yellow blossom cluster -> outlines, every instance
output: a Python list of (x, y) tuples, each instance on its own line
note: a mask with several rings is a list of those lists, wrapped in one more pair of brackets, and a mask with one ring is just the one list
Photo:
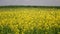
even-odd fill
[[(6, 9), (0, 9), (0, 34), (60, 34), (60, 9), (53, 9), (53, 8), (50, 8), (50, 9), (46, 8), (43, 9), (43, 8), (41, 9), (41, 8), (15, 8), (15, 9), (11, 8), (9, 10), (7, 7)], [(7, 9), (7, 10), (6, 9)]]

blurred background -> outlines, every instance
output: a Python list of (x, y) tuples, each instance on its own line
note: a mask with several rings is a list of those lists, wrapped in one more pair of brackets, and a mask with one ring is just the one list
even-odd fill
[(27, 5), (32, 6), (60, 6), (60, 0), (0, 0), (0, 6), (4, 6), (15, 5), (26, 5), (29, 6)]

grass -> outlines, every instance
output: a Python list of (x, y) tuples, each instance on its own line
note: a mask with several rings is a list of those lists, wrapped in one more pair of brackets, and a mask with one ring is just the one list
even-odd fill
[(15, 7), (9, 8), (5, 8), (7, 7), (3, 8), (0, 8), (0, 34), (60, 34), (60, 9), (54, 8), (38, 8), (30, 7), (32, 8), (24, 7), (26, 8), (22, 7), (18, 7), (14, 8)]

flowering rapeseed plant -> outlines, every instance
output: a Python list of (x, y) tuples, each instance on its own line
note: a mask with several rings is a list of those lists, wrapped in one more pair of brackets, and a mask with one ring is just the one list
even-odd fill
[(30, 8), (16, 8), (12, 9), (14, 8), (8, 8), (10, 9), (7, 8), (5, 9), (0, 9), (0, 34), (60, 34), (60, 9), (56, 9), (50, 8), (51, 9), (44, 8), (46, 9), (36, 8), (32, 8), (34, 9)]

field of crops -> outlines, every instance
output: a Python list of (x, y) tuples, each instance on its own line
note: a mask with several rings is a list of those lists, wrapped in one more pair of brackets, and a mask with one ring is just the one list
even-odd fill
[(0, 8), (0, 34), (60, 34), (60, 9), (52, 8)]

